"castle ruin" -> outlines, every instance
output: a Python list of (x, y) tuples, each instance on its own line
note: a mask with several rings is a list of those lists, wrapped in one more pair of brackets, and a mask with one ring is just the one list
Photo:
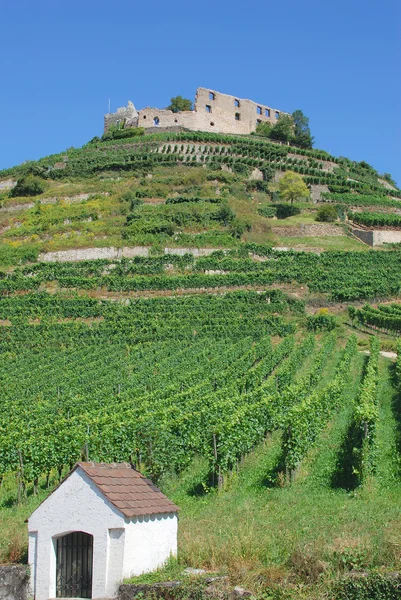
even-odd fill
[(287, 113), (253, 101), (236, 97), (205, 88), (199, 87), (196, 92), (194, 110), (175, 113), (169, 110), (148, 107), (138, 111), (132, 102), (128, 102), (127, 107), (118, 108), (117, 112), (106, 114), (104, 118), (104, 131), (106, 132), (111, 125), (127, 128), (132, 127), (142, 127), (153, 132), (159, 129), (183, 129), (195, 131), (204, 131), (220, 133), (243, 134), (249, 134), (255, 131), (258, 124), (264, 122), (276, 123), (280, 115)]

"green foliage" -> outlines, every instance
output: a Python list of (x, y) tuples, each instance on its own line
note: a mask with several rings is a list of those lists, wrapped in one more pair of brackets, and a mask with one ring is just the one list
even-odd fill
[(39, 177), (34, 175), (28, 175), (18, 179), (17, 184), (11, 189), (10, 193), (10, 197), (27, 196), (34, 196), (42, 194), (46, 190), (47, 186), (45, 181)]
[(276, 214), (278, 219), (284, 219), (293, 216), (295, 216), (301, 213), (301, 209), (299, 207), (295, 206), (292, 203), (291, 205), (285, 204), (275, 204), (272, 206), (274, 206), (276, 210)]
[(311, 134), (309, 124), (309, 119), (305, 116), (301, 110), (297, 110), (292, 113), (292, 117), (294, 126), (294, 143), (302, 147), (307, 148), (312, 148), (314, 139)]
[[(259, 214), (267, 218), (271, 218), (276, 216), (277, 214), (277, 206), (268, 205), (264, 205), (257, 208)], [(286, 207), (287, 209), (287, 205), (283, 205)]]
[[(352, 336), (348, 341), (337, 366), (335, 376), (325, 388), (311, 392), (310, 386), (303, 388), (304, 398), (297, 403), (288, 413), (282, 441), (283, 457), (286, 472), (292, 476), (305, 454), (314, 443), (322, 429), (326, 426), (332, 413), (339, 405), (347, 386), (351, 362), (355, 355), (357, 347), (356, 336)], [(328, 335), (333, 336), (333, 332)]]
[[(185, 468), (195, 454), (203, 455), (213, 464), (213, 433), (220, 432), (221, 420), (228, 425), (233, 411), (248, 407), (247, 390), (256, 389), (294, 346), (292, 338), (287, 338), (273, 351), (269, 335), (286, 336), (295, 330), (280, 314), (290, 311), (292, 305), (281, 292), (273, 291), (261, 294), (243, 292), (218, 296), (197, 296), (135, 300), (128, 305), (77, 296), (71, 297), (37, 294), (0, 299), (0, 318), (10, 318), (13, 326), (0, 328), (0, 353), (9, 357), (0, 367), (4, 383), (0, 419), (0, 474), (17, 471), (26, 484), (52, 469), (59, 469), (79, 459), (83, 446), (87, 444), (91, 459), (109, 462), (121, 460), (141, 461), (142, 468), (156, 477), (163, 472)], [(241, 438), (236, 440), (232, 452), (240, 453)], [(229, 460), (220, 448), (221, 466)], [(33, 375), (29, 385), (21, 374)], [(30, 326), (29, 318), (36, 318), (38, 322)], [(91, 319), (89, 325), (81, 319)]]
[(183, 98), (181, 95), (171, 98), (170, 103), (170, 105), (166, 107), (166, 110), (170, 110), (174, 113), (176, 113), (184, 111), (190, 111), (193, 109), (192, 102), (190, 99)]
[(247, 231), (251, 231), (251, 224), (248, 222), (244, 220), (240, 219), (233, 219), (231, 223), (231, 234), (236, 238), (240, 239), (243, 234)]
[(397, 185), (395, 181), (390, 173), (385, 172), (380, 176), (391, 185), (395, 187), (397, 187)]
[(352, 306), (351, 305), (348, 309), (350, 317), (353, 321), (363, 325), (384, 331), (388, 333), (397, 333), (401, 332), (401, 304), (392, 303), (394, 304), (387, 304), (379, 305), (375, 308), (368, 304), (365, 304), (363, 308), (358, 309)]
[(331, 592), (329, 596), (329, 600), (398, 600), (400, 596), (401, 584), (400, 577), (396, 574), (371, 573), (366, 575), (364, 574), (344, 577), (334, 584)]
[(382, 213), (362, 212), (358, 213), (349, 211), (348, 214), (348, 218), (355, 223), (361, 224), (370, 227), (393, 227), (397, 228), (401, 227), (401, 216), (397, 214)]
[(279, 195), (282, 200), (290, 201), (292, 205), (294, 201), (309, 197), (309, 190), (306, 185), (302, 177), (298, 174), (291, 171), (286, 171), (282, 178), (279, 181)]
[(376, 466), (375, 459), (375, 445), (376, 429), (379, 415), (378, 406), (378, 393), (379, 377), (378, 364), (380, 349), (380, 340), (376, 337), (372, 337), (370, 343), (370, 354), (367, 362), (363, 380), (361, 384), (356, 404), (354, 408), (351, 429), (356, 435), (353, 436), (355, 440), (353, 445), (352, 460), (353, 465), (352, 470), (356, 478), (356, 483), (360, 484), (365, 480), (366, 476), (372, 473)]
[(145, 131), (144, 127), (134, 127), (120, 128), (113, 125), (109, 127), (107, 132), (103, 134), (101, 139), (103, 142), (113, 140), (132, 138), (144, 135)]
[(287, 142), (295, 141), (294, 138), (294, 123), (292, 117), (288, 115), (281, 113), (277, 122), (271, 127), (269, 135), (271, 139)]
[(258, 123), (256, 129), (255, 134), (259, 136), (268, 137), (270, 137), (271, 129), (272, 131), (272, 126), (271, 122), (267, 121), (260, 121), (262, 122)]
[(394, 200), (384, 195), (374, 196), (376, 195), (368, 195), (346, 192), (348, 193), (322, 193), (322, 201), (327, 202), (332, 202), (338, 204), (343, 204), (353, 206), (382, 206), (395, 208), (399, 208), (400, 204), (399, 200)]
[(312, 315), (307, 318), (307, 329), (310, 331), (317, 331), (324, 330), (331, 331), (336, 327), (338, 323), (336, 318), (334, 315), (330, 315), (326, 309), (322, 309), (313, 315)]
[(316, 221), (323, 222), (333, 222), (337, 220), (338, 216), (338, 212), (335, 206), (332, 206), (328, 205), (326, 206), (322, 206), (318, 209), (316, 217)]

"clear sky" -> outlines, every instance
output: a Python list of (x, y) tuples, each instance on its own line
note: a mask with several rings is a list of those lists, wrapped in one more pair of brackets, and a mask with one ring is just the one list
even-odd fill
[(78, 147), (101, 132), (110, 96), (112, 112), (132, 99), (137, 108), (166, 106), (172, 96), (179, 94), (193, 99), (197, 87), (202, 86), (253, 100), (290, 112), (300, 108), (308, 116), (316, 147), (356, 160), (366, 160), (381, 172), (390, 172), (401, 187), (401, 0), (246, 0), (161, 1), (111, 0), (0, 0), (0, 168), (5, 168), (29, 159), (36, 159), (72, 146)]

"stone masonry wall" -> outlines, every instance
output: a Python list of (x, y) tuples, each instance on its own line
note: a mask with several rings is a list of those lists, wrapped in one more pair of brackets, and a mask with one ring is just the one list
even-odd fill
[(119, 108), (116, 113), (105, 115), (105, 132), (111, 124), (125, 121), (127, 126), (138, 126), (146, 128), (183, 128), (195, 131), (209, 131), (219, 133), (248, 134), (256, 130), (258, 122), (269, 122), (274, 124), (277, 120), (282, 111), (270, 107), (265, 104), (251, 101), (204, 88), (197, 88), (194, 110), (175, 113), (169, 110), (147, 107), (137, 112), (132, 103), (128, 103), (128, 107)]
[(26, 600), (28, 596), (28, 589), (29, 579), (27, 567), (22, 565), (0, 565), (0, 600)]

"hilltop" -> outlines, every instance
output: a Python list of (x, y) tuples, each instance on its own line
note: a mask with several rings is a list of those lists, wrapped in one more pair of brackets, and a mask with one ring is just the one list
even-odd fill
[[(0, 172), (0, 179), (14, 181), (29, 174), (41, 178), (43, 193), (28, 197), (10, 197), (6, 190), (1, 195), (0, 250), (4, 260), (11, 264), (20, 257), (37, 258), (39, 253), (74, 248), (118, 246), (148, 246), (159, 250), (165, 247), (192, 247), (233, 248), (244, 242), (304, 249), (333, 250), (362, 250), (367, 247), (355, 237), (348, 236), (344, 223), (345, 213), (350, 209), (360, 212), (382, 211), (397, 215), (401, 192), (365, 163), (355, 163), (347, 159), (334, 157), (323, 151), (302, 149), (248, 136), (234, 136), (194, 132), (135, 135), (136, 130), (121, 130), (127, 138), (104, 141), (96, 138), (80, 149), (73, 149)], [(301, 174), (311, 190), (312, 201), (284, 209), (272, 184), (287, 169)], [(317, 210), (324, 203), (336, 204), (338, 216), (334, 224), (329, 226), (316, 223)]]

